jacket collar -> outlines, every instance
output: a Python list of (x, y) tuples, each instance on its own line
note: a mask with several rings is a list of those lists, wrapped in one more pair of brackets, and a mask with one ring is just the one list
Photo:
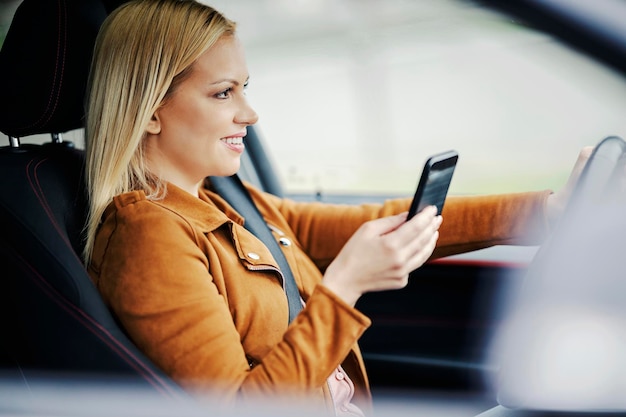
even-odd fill
[(167, 183), (167, 192), (164, 198), (153, 202), (180, 214), (204, 232), (207, 233), (212, 231), (229, 222), (233, 222), (243, 225), (245, 219), (238, 213), (222, 198), (216, 193), (209, 189), (210, 184), (207, 179), (199, 191), (199, 198), (192, 195), (171, 183)]
[[(162, 199), (150, 200), (151, 203), (175, 212), (182, 216), (205, 233), (211, 232), (227, 223), (233, 222), (243, 226), (245, 219), (215, 192), (210, 189), (210, 181), (207, 179), (199, 191), (199, 197), (194, 196), (173, 184), (166, 181), (166, 193)], [(144, 190), (136, 190), (116, 196), (103, 214), (103, 219), (107, 217), (115, 210), (127, 205), (147, 200)]]
[[(207, 179), (199, 191), (199, 198), (194, 196), (170, 183), (167, 183), (167, 194), (163, 200), (153, 202), (176, 212), (204, 233), (209, 233), (226, 224), (237, 223), (243, 227), (244, 218), (238, 213), (221, 197), (210, 189), (210, 181)], [(283, 277), (270, 251), (257, 237), (250, 233), (241, 233), (235, 228), (231, 227), (229, 232), (233, 234), (233, 239), (239, 257), (248, 268), (269, 267), (274, 271), (278, 271), (278, 279), (283, 283)], [(250, 254), (255, 254), (257, 257), (251, 258)]]

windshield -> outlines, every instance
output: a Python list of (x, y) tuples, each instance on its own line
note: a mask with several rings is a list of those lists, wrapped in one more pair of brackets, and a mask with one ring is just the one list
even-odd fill
[(238, 22), (241, 37), (247, 49), (251, 78), (248, 94), (260, 117), (259, 126), (287, 191), (292, 192), (412, 194), (425, 159), (432, 154), (452, 148), (461, 155), (450, 193), (470, 194), (562, 187), (582, 145), (594, 145), (608, 135), (626, 136), (626, 78), (571, 49), (550, 36), (469, 2), (448, 0), (426, 1), (313, 1), (231, 2), (224, 0), (211, 2)]

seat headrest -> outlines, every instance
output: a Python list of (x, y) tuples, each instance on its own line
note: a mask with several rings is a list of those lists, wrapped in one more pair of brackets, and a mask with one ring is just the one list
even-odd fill
[(114, 9), (118, 7), (124, 3), (128, 2), (130, 0), (101, 0), (104, 4), (107, 14), (111, 13)]
[(21, 137), (41, 133), (60, 133), (82, 127), (84, 122), (84, 98), (92, 52), (97, 33), (107, 13), (101, 0), (23, 0), (15, 14), (0, 52), (0, 96), (5, 104), (0, 115), (0, 130), (8, 136)]

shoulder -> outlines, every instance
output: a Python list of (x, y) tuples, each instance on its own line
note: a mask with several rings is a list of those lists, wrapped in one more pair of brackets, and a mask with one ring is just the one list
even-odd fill
[(153, 221), (156, 219), (182, 219), (185, 217), (180, 213), (168, 206), (165, 198), (157, 199), (148, 199), (143, 191), (133, 191), (121, 194), (114, 197), (112, 202), (105, 213), (105, 218), (114, 215), (121, 218), (135, 222), (140, 222)]
[(140, 241), (147, 238), (152, 239), (169, 236), (182, 232), (191, 236), (195, 235), (190, 221), (182, 214), (164, 204), (165, 199), (148, 199), (143, 191), (132, 191), (115, 196), (106, 211), (103, 220), (102, 229), (109, 230), (111, 234), (121, 234), (132, 236), (134, 240)]
[(160, 258), (163, 253), (190, 251), (197, 252), (200, 245), (201, 238), (200, 234), (184, 216), (155, 200), (148, 199), (142, 191), (134, 191), (116, 196), (107, 208), (101, 224), (96, 236), (92, 260), (92, 269), (97, 272), (108, 260), (118, 264), (125, 259), (153, 259)]

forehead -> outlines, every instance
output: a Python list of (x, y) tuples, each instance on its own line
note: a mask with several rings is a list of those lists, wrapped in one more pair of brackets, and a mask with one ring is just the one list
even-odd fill
[(233, 35), (227, 35), (222, 37), (210, 48), (201, 55), (194, 64), (192, 75), (213, 78), (217, 78), (212, 82), (216, 82), (223, 78), (232, 79), (247, 78), (248, 74), (247, 66), (243, 47), (239, 39)]

